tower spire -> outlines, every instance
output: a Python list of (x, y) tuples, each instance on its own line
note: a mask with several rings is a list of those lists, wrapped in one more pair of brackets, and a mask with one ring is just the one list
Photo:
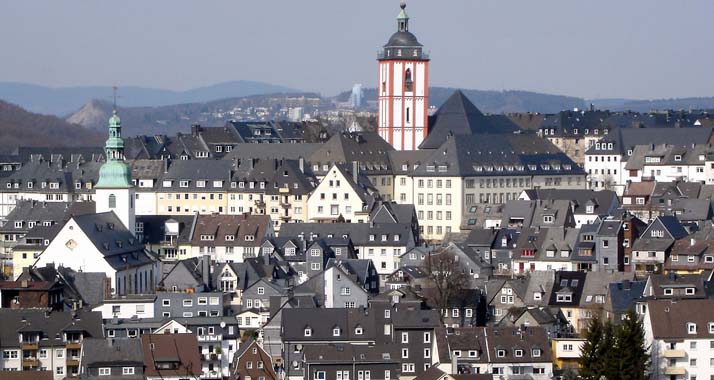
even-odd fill
[(398, 24), (398, 31), (401, 32), (407, 32), (408, 30), (408, 24), (409, 18), (406, 12), (406, 0), (401, 0), (400, 6), (401, 10), (397, 18)]

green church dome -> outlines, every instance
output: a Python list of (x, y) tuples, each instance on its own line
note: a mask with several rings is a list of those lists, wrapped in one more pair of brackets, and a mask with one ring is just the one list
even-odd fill
[(121, 136), (121, 122), (115, 109), (112, 116), (109, 120), (109, 137), (105, 142), (106, 162), (100, 169), (98, 182), (96, 188), (128, 188), (133, 187), (132, 180), (132, 174), (130, 166), (124, 160), (124, 142)]

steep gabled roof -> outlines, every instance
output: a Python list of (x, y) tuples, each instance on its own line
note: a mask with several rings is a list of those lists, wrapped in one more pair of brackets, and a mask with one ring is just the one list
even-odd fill
[(442, 145), (447, 139), (449, 135), (493, 134), (502, 133), (512, 133), (518, 130), (516, 125), (495, 124), (487, 117), (459, 90), (454, 92), (438, 110), (434, 117), (434, 123), (430, 126), (428, 136), (421, 145), (419, 149), (435, 149)]

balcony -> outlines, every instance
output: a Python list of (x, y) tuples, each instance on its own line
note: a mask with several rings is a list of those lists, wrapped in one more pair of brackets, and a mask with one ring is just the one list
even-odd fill
[(281, 202), (280, 205), (283, 209), (289, 209), (293, 206), (290, 203), (286, 202)]
[(222, 375), (220, 372), (214, 371), (209, 371), (200, 375), (200, 379), (222, 379)]
[(35, 357), (25, 357), (23, 358), (22, 359), (22, 366), (23, 368), (32, 367), (37, 367), (40, 365), (40, 361)]
[(219, 342), (223, 340), (221, 334), (217, 335), (198, 335), (197, 338), (199, 342)]
[(66, 365), (69, 367), (77, 367), (80, 365), (80, 361), (78, 357), (74, 357), (72, 358), (68, 358), (66, 362)]
[(168, 240), (164, 240), (160, 241), (160, 246), (163, 248), (176, 248), (177, 246), (177, 239), (172, 239)]
[(24, 350), (38, 350), (38, 342), (22, 342), (21, 345), (21, 349)]
[(666, 358), (683, 358), (687, 355), (686, 354), (684, 350), (670, 349), (669, 350), (665, 350), (662, 355)]
[(284, 221), (288, 221), (292, 219), (292, 216), (288, 215), (282, 215), (281, 214), (280, 219)]
[(81, 342), (79, 341), (70, 341), (66, 343), (66, 349), (70, 350), (75, 349), (79, 350), (80, 348), (81, 350)]
[(216, 361), (221, 360), (221, 356), (219, 354), (215, 353), (208, 353), (210, 354), (206, 354), (202, 355), (203, 359), (203, 361)]
[(254, 202), (256, 206), (256, 207), (261, 208), (265, 208), (265, 202), (261, 199), (256, 199)]
[(664, 375), (670, 376), (677, 375), (682, 376), (686, 374), (686, 372), (685, 368), (672, 366), (667, 366), (669, 367), (665, 367)]

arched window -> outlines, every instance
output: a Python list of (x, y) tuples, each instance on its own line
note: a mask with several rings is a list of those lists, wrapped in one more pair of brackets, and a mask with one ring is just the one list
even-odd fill
[(116, 208), (116, 197), (114, 194), (110, 194), (108, 200), (108, 206), (111, 210), (112, 209)]
[(411, 69), (409, 68), (407, 68), (405, 72), (405, 91), (412, 91), (413, 85)]

